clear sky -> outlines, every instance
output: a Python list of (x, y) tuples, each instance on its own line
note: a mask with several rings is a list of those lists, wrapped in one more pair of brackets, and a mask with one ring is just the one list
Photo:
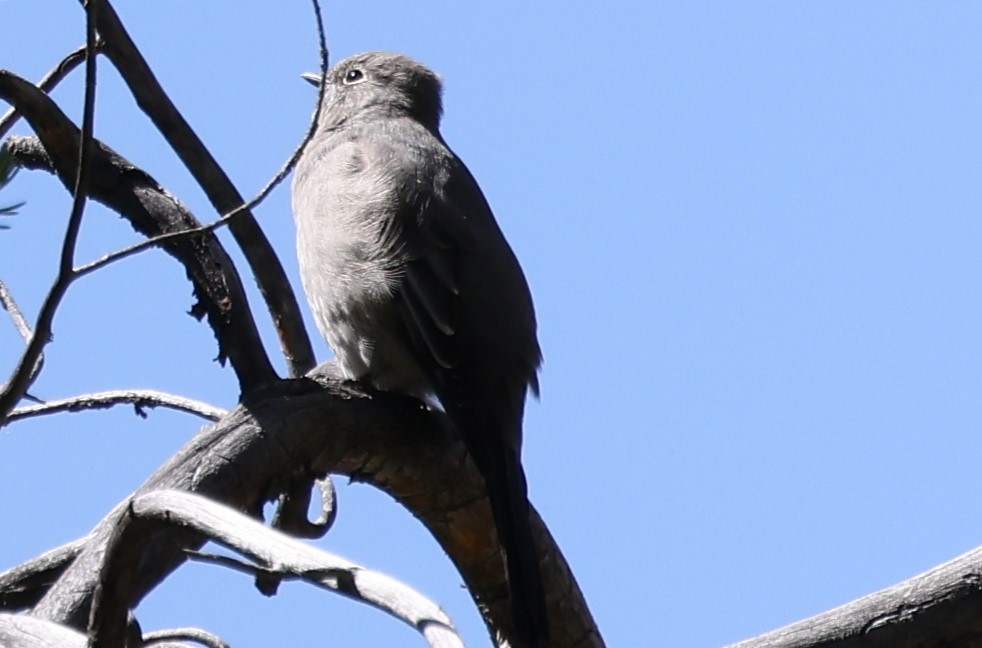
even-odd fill
[[(365, 0), (324, 6), (333, 60), (367, 49), (400, 50), (430, 65), (445, 77), (445, 137), (475, 173), (524, 267), (536, 301), (545, 358), (542, 399), (527, 414), (525, 459), (532, 498), (567, 556), (610, 646), (721, 646), (791, 622), (885, 587), (982, 544), (980, 457), (982, 424), (982, 4), (970, 2), (402, 2)], [(168, 92), (244, 194), (252, 195), (280, 165), (304, 133), (316, 95), (297, 75), (316, 67), (318, 46), (307, 2), (116, 1), (118, 11)], [(176, 262), (153, 251), (77, 283), (61, 308), (36, 396), (54, 398), (109, 388), (153, 387), (232, 407), (237, 394), (233, 373), (210, 361), (216, 350), (208, 328), (189, 317), (190, 288)], [(188, 416), (157, 411), (145, 422), (124, 408), (17, 424), (0, 431), (0, 568), (82, 535), (200, 427)], [(247, 576), (191, 565), (153, 592), (137, 611), (145, 629), (198, 624), (242, 647), (277, 645), (283, 633), (297, 645), (422, 646), (413, 631), (369, 609), (303, 585), (288, 583), (272, 601), (258, 595)], [(487, 645), (481, 622), (449, 562), (422, 528), (389, 497), (357, 484), (341, 487), (340, 520), (322, 546), (404, 580), (442, 604), (473, 646)], [(0, 202), (28, 201), (0, 238), (0, 275), (32, 318), (53, 275), (70, 198), (53, 177), (20, 173)], [(207, 202), (106, 63), (101, 63), (96, 135), (157, 178), (205, 221), (213, 216)], [(83, 40), (83, 13), (76, 2), (0, 0), (0, 65), (34, 80)], [(127, 224), (95, 206), (84, 222), (79, 258), (86, 260), (135, 240)], [(256, 211), (299, 290), (286, 187)], [(22, 348), (13, 328), (0, 321), (0, 364), (5, 375)], [(79, 116), (80, 73), (54, 93), (65, 110)], [(271, 350), (276, 349), (265, 314), (256, 309)]]

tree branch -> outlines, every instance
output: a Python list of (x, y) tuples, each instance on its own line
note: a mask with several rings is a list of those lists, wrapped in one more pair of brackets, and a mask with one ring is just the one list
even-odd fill
[(0, 574), (0, 610), (20, 610), (32, 607), (37, 603), (68, 566), (72, 563), (89, 541), (88, 537), (75, 540), (10, 569)]
[(34, 333), (12, 375), (0, 392), (0, 427), (9, 413), (22, 398), (36, 376), (35, 369), (44, 348), (50, 340), (55, 313), (74, 278), (74, 254), (87, 194), (93, 143), (93, 126), (95, 103), (96, 71), (96, 23), (101, 0), (89, 0), (86, 4), (86, 66), (82, 126), (78, 151), (76, 172), (72, 189), (73, 202), (67, 225), (60, 257), (58, 275), (42, 305), (34, 329)]
[(281, 577), (301, 580), (342, 594), (373, 606), (403, 621), (421, 633), (434, 648), (464, 648), (450, 620), (438, 606), (404, 584), (388, 576), (362, 567), (273, 530), (250, 518), (198, 495), (177, 491), (158, 490), (138, 496), (128, 507), (110, 542), (98, 592), (90, 629), (93, 648), (119, 646), (126, 631), (128, 610), (135, 604), (133, 584), (143, 556), (143, 548), (156, 532), (174, 526), (188, 528), (255, 561), (264, 570)]
[(0, 613), (0, 646), (7, 648), (86, 648), (86, 636), (79, 632), (55, 623), (23, 615), (15, 615), (7, 613)]
[(5, 284), (0, 280), (0, 307), (7, 311), (10, 316), (15, 328), (25, 342), (29, 343), (32, 336), (32, 332), (30, 326), (23, 315)]
[[(17, 305), (12, 295), (4, 283), (0, 280), (0, 304), (9, 314), (16, 330), (21, 336), (25, 343), (30, 344), (33, 335), (30, 326)], [(43, 351), (38, 357), (32, 370), (29, 382), (32, 384), (43, 367), (44, 361)]]
[[(239, 214), (259, 204), (286, 176), (294, 167), (308, 144), (314, 136), (322, 109), (325, 86), (323, 82), (326, 77), (328, 66), (328, 53), (319, 0), (312, 0), (320, 48), (320, 60), (321, 78), (315, 110), (307, 131), (301, 142), (295, 149), (288, 160), (254, 198), (207, 224), (183, 231), (162, 234), (108, 254), (77, 269), (80, 275), (95, 271), (105, 266), (143, 251), (149, 248), (166, 243), (183, 236), (210, 232), (229, 223), (234, 218), (238, 218)], [(312, 366), (298, 364), (296, 374), (291, 371), (291, 375), (297, 376), (309, 370)]]
[(734, 645), (728, 648), (923, 648), (977, 645), (982, 634), (982, 617), (978, 614), (982, 606), (982, 548), (978, 548), (919, 575), (893, 586), (816, 616)]
[[(453, 560), (493, 632), (511, 636), (512, 623), (505, 574), (482, 479), (469, 460), (465, 450), (439, 414), (424, 410), (417, 400), (396, 395), (362, 391), (349, 383), (293, 380), (268, 387), (215, 424), (204, 429), (139, 488), (138, 494), (160, 489), (179, 489), (199, 494), (257, 517), (263, 503), (283, 492), (300, 471), (307, 469), (315, 477), (332, 471), (371, 484), (392, 495), (423, 522)], [(566, 562), (540, 519), (533, 511), (533, 527), (542, 560), (554, 646), (603, 646), (602, 640)], [(125, 508), (120, 505), (94, 529), (91, 542), (33, 610), (32, 614), (79, 628), (86, 627), (91, 598), (109, 538)], [(186, 549), (202, 545), (201, 535), (173, 528), (154, 535), (143, 550), (145, 558), (134, 589), (137, 601), (186, 559)]]
[(272, 316), (292, 376), (300, 376), (314, 366), (314, 356), (297, 301), (279, 260), (249, 209), (260, 201), (260, 196), (247, 204), (205, 146), (168, 97), (122, 24), (111, 4), (106, 0), (99, 15), (98, 30), (105, 42), (105, 53), (124, 79), (140, 107), (153, 122), (203, 189), (219, 214), (235, 214), (235, 219), (229, 223), (230, 230), (244, 253)]
[[(294, 537), (299, 537), (311, 539), (323, 537), (332, 527), (337, 515), (337, 499), (333, 480), (328, 476), (318, 479), (294, 480), (284, 492), (280, 495), (276, 512), (271, 522), (272, 527), (283, 531)], [(317, 489), (319, 509), (317, 518), (312, 521), (308, 518), (312, 489)]]
[[(51, 70), (36, 86), (45, 93), (50, 93), (57, 85), (63, 79), (80, 64), (84, 62), (87, 46), (83, 45), (70, 53)], [(14, 106), (0, 118), (0, 138), (4, 137), (17, 121), (21, 115)], [(103, 45), (102, 40), (97, 38), (95, 45), (95, 52), (100, 51)]]
[(156, 647), (167, 642), (186, 641), (194, 642), (210, 648), (231, 648), (229, 644), (216, 635), (199, 628), (185, 627), (181, 628), (175, 628), (143, 633), (143, 640), (144, 648)]
[(16, 409), (8, 416), (8, 423), (23, 419), (58, 413), (83, 411), (97, 409), (106, 409), (123, 404), (133, 405), (138, 415), (145, 418), (144, 407), (164, 407), (191, 414), (213, 421), (219, 420), (228, 411), (203, 402), (180, 396), (154, 390), (114, 390), (81, 395), (63, 399), (47, 401), (41, 404)]
[[(275, 373), (263, 347), (240, 280), (231, 259), (213, 234), (181, 235), (157, 243), (184, 265), (199, 301), (191, 310), (198, 317), (206, 315), (219, 343), (219, 359), (229, 358), (244, 392), (275, 379)], [(92, 197), (125, 217), (138, 232), (150, 237), (166, 232), (180, 233), (199, 226), (198, 221), (182, 204), (147, 174), (98, 141), (92, 161), (93, 173), (89, 187)], [(77, 148), (78, 130), (50, 98), (28, 82), (6, 71), (0, 71), (0, 96), (19, 108), (41, 139), (11, 136), (4, 145), (23, 167), (56, 172), (64, 184), (72, 176), (75, 165), (73, 153)], [(80, 276), (88, 272), (84, 266), (76, 271)]]

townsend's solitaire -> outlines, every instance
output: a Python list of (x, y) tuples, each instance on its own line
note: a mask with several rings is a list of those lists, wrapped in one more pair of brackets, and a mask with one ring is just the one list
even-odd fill
[(380, 389), (438, 399), (484, 478), (507, 568), (517, 638), (522, 646), (543, 645), (548, 637), (544, 591), (530, 525), (525, 476), (520, 461), (523, 414), (527, 390), (538, 393), (537, 371), (541, 361), (532, 301), (525, 277), (473, 176), (445, 143), (439, 131), (442, 108), (440, 79), (433, 71), (403, 55), (369, 51), (343, 60), (329, 72), (320, 122), (295, 171), (292, 201), (302, 282), (320, 330), (330, 344), (346, 377), (366, 381)]

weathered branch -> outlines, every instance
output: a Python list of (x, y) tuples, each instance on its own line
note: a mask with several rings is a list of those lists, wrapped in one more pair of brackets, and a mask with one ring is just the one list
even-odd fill
[(9, 413), (23, 397), (37, 375), (37, 369), (44, 347), (50, 342), (55, 313), (74, 278), (74, 255), (88, 193), (93, 142), (93, 129), (95, 105), (96, 71), (96, 21), (101, 0), (89, 0), (86, 4), (86, 34), (85, 77), (82, 126), (78, 141), (75, 173), (70, 186), (73, 197), (72, 205), (63, 239), (57, 276), (42, 303), (34, 328), (33, 334), (11, 376), (0, 390), (0, 427)]
[(51, 550), (35, 558), (14, 567), (0, 574), (0, 610), (13, 611), (26, 609), (34, 606), (43, 596), (51, 585), (59, 579), (67, 567), (72, 563), (89, 541), (88, 537), (78, 539)]
[[(465, 511), (481, 498), (465, 474), (459, 481), (449, 475), (463, 468), (460, 448), (439, 448), (447, 443), (430, 421), (409, 402), (389, 396), (377, 396), (375, 404), (362, 402), (361, 395), (334, 385), (338, 396), (360, 400), (338, 402), (333, 396), (296, 384), (277, 387), (298, 392), (270, 396), (233, 413), (219, 425), (204, 432), (142, 489), (174, 483), (230, 501), (244, 510), (255, 510), (262, 497), (263, 484), (275, 491), (275, 484), (289, 479), (287, 465), (311, 451), (318, 459), (311, 465), (317, 470), (337, 470), (382, 487), (421, 516), (461, 568), (478, 599), (497, 589), (474, 566), (474, 553), (462, 548), (461, 538), (487, 533), (472, 516), (482, 512)], [(845, 648), (972, 645), (982, 634), (982, 621), (976, 611), (982, 606), (982, 548), (903, 583), (818, 616), (738, 644), (731, 648), (785, 648), (828, 647)], [(580, 640), (555, 645), (602, 645), (573, 580), (556, 588), (556, 582), (568, 573), (559, 553), (547, 559), (551, 617), (580, 630)], [(272, 448), (283, 463), (253, 479), (250, 473), (264, 466), (261, 458)], [(180, 561), (174, 548), (161, 547), (161, 553), (175, 565)], [(227, 466), (209, 465), (209, 450), (230, 462)], [(97, 553), (104, 542), (94, 539), (86, 549)], [(505, 623), (508, 612), (495, 613), (491, 608), (487, 613)], [(407, 448), (406, 441), (421, 441), (423, 448)], [(432, 485), (416, 491), (419, 481), (433, 480)], [(71, 582), (86, 582), (84, 569)], [(247, 493), (236, 496), (236, 479)], [(327, 445), (319, 449), (308, 446), (307, 441)], [(257, 437), (260, 428), (270, 436), (264, 440)], [(0, 575), (0, 593), (8, 593)], [(437, 452), (437, 460), (426, 452)]]
[(164, 407), (198, 416), (213, 421), (219, 420), (228, 411), (203, 402), (180, 396), (154, 390), (115, 390), (86, 394), (58, 400), (50, 400), (40, 404), (16, 409), (9, 415), (8, 422), (58, 413), (75, 412), (98, 409), (107, 409), (119, 405), (132, 405), (138, 415), (145, 418), (144, 408)]
[(1, 280), (0, 283), (0, 307), (7, 311), (10, 316), (16, 330), (25, 342), (29, 342), (33, 334), (29, 325), (6, 286)]
[(982, 562), (982, 547), (896, 585), (816, 616), (729, 647), (736, 648), (925, 648), (981, 645), (982, 639)]
[(208, 648), (231, 648), (229, 644), (216, 635), (199, 628), (181, 627), (143, 633), (143, 644), (145, 648), (154, 647), (158, 648), (167, 643), (181, 641), (195, 642)]
[[(293, 381), (245, 391), (245, 404), (206, 430), (148, 480), (139, 492), (146, 493), (165, 487), (195, 492), (257, 516), (264, 502), (289, 489), (299, 470), (308, 470), (312, 479), (332, 471), (370, 482), (394, 496), (421, 519), (452, 556), (493, 631), (510, 637), (512, 623), (503, 568), (481, 477), (466, 459), (466, 452), (438, 416), (424, 411), (416, 400), (377, 394), (370, 398), (346, 385)], [(243, 202), (161, 90), (107, 3), (101, 12), (99, 28), (107, 43), (106, 50), (147, 112), (172, 143), (221, 212), (230, 213), (241, 208)], [(128, 510), (122, 504), (99, 524), (80, 553), (32, 610), (35, 617), (61, 621), (77, 628), (85, 627), (111, 535)], [(573, 578), (543, 524), (532, 514), (550, 601), (552, 632), (555, 646), (600, 646), (601, 640)], [(146, 539), (141, 570), (133, 572), (133, 595), (126, 600), (136, 602), (186, 559), (186, 548), (200, 546), (205, 537), (194, 531), (170, 528)], [(263, 288), (268, 300), (290, 295), (286, 310), (272, 306), (278, 327), (301, 323), (289, 285), (273, 281)], [(116, 183), (132, 174), (140, 190), (156, 183), (101, 146), (96, 154), (121, 165), (109, 174)], [(149, 212), (139, 198), (147, 198), (131, 185), (124, 195), (147, 213), (148, 221), (161, 230), (175, 211), (173, 203), (158, 213)], [(34, 125), (56, 169), (71, 168), (57, 142), (49, 146), (50, 133)], [(235, 294), (225, 300), (211, 294), (202, 297), (204, 303), (245, 306), (245, 298)], [(309, 364), (290, 342), (283, 342), (294, 371)], [(230, 343), (229, 350), (247, 353), (261, 347), (240, 338)], [(267, 261), (249, 258), (257, 274), (271, 267)], [(169, 243), (207, 240), (178, 233)], [(77, 128), (60, 145), (77, 148)], [(152, 185), (149, 200), (161, 200), (166, 193)], [(234, 222), (256, 226), (249, 216)], [(201, 257), (219, 259), (212, 249)], [(20, 93), (42, 103), (23, 88)], [(301, 328), (303, 344), (310, 346)]]
[(0, 613), (0, 646), (7, 648), (86, 648), (86, 636), (80, 632), (52, 622), (26, 616)]
[(200, 185), (220, 215), (241, 210), (229, 224), (230, 230), (244, 253), (272, 316), (292, 376), (302, 375), (314, 366), (314, 356), (297, 301), (279, 259), (249, 210), (241, 208), (247, 203), (169, 98), (125, 29), (110, 3), (106, 0), (99, 14), (98, 30), (104, 42), (104, 52), (119, 72), (135, 97), (137, 103), (153, 122)]
[[(333, 481), (328, 475), (320, 479), (310, 480), (296, 480), (280, 495), (276, 512), (271, 522), (272, 527), (282, 530), (292, 536), (306, 538), (321, 538), (330, 530), (337, 516), (337, 498)], [(312, 521), (308, 517), (313, 488), (318, 492), (318, 516)]]
[[(230, 223), (231, 221), (260, 203), (286, 176), (295, 166), (303, 151), (314, 136), (322, 108), (324, 88), (322, 83), (315, 111), (305, 136), (288, 159), (269, 182), (249, 201), (222, 215), (217, 219), (201, 226), (185, 230), (160, 234), (148, 239), (117, 250), (77, 268), (78, 274), (82, 275), (96, 271), (107, 265), (117, 262), (155, 246), (164, 245), (174, 239), (197, 234), (209, 233)], [(321, 57), (321, 77), (327, 74), (328, 54), (319, 1), (312, 0), (319, 37)], [(308, 365), (291, 365), (291, 375), (297, 375), (302, 368)]]
[[(63, 79), (80, 64), (85, 62), (86, 44), (69, 53), (47, 74), (38, 82), (37, 87), (45, 93), (50, 93), (57, 85)], [(0, 139), (2, 139), (18, 120), (20, 115), (16, 108), (12, 108), (0, 118)], [(102, 46), (102, 41), (97, 39), (93, 49), (98, 52)]]
[[(503, 567), (481, 476), (467, 459), (466, 451), (436, 413), (425, 411), (415, 399), (373, 392), (370, 397), (347, 383), (301, 380), (281, 382), (254, 396), (215, 425), (207, 427), (151, 477), (137, 492), (143, 493), (162, 488), (188, 490), (257, 517), (264, 502), (274, 498), (296, 478), (297, 471), (306, 467), (314, 477), (333, 471), (375, 485), (398, 500), (425, 524), (455, 563), (491, 627), (510, 637), (512, 622)], [(569, 568), (541, 520), (533, 512), (533, 526), (542, 559), (554, 646), (603, 646), (599, 634)], [(91, 542), (33, 610), (34, 615), (80, 628), (85, 627), (104, 552), (110, 536), (125, 508), (120, 506), (94, 529)], [(144, 570), (138, 574), (135, 593), (137, 601), (186, 559), (185, 549), (202, 545), (203, 538), (197, 533), (171, 529), (154, 535), (144, 548)]]
[[(8, 312), (15, 328), (25, 342), (29, 344), (32, 338), (33, 334), (29, 324), (23, 314), (20, 310), (16, 302), (4, 283), (0, 280), (0, 306)], [(38, 356), (32, 371), (29, 381), (32, 384), (43, 367), (44, 363), (44, 355), (42, 351)]]
[[(174, 237), (160, 243), (167, 252), (183, 263), (200, 302), (191, 311), (198, 315), (206, 314), (218, 340), (220, 357), (228, 356), (244, 391), (275, 379), (275, 373), (265, 352), (248, 306), (244, 291), (231, 259), (213, 234)], [(150, 238), (168, 232), (179, 232), (200, 226), (198, 222), (184, 206), (148, 175), (98, 141), (93, 149), (92, 172), (89, 188), (92, 197), (126, 217), (136, 230)], [(0, 71), (0, 97), (16, 106), (38, 134), (38, 138), (10, 137), (4, 145), (24, 167), (54, 171), (63, 182), (69, 184), (76, 168), (79, 131), (50, 98), (28, 82), (6, 71)]]
[(143, 556), (143, 546), (160, 530), (175, 526), (188, 528), (255, 561), (257, 565), (282, 578), (303, 581), (340, 593), (373, 606), (399, 619), (421, 633), (433, 648), (464, 648), (449, 618), (438, 606), (404, 584), (384, 574), (367, 569), (273, 530), (246, 516), (198, 495), (177, 491), (158, 490), (139, 496), (132, 501), (122, 517), (109, 546), (96, 599), (90, 630), (93, 648), (120, 646), (126, 634), (128, 612), (134, 603), (132, 587)]

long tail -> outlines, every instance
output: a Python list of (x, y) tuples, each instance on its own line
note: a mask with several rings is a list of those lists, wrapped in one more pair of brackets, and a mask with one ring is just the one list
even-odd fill
[[(520, 457), (524, 403), (526, 382), (513, 385), (510, 397), (502, 397), (503, 390), (482, 383), (475, 389), (472, 381), (455, 380), (450, 372), (442, 374), (438, 395), (452, 423), (485, 481), (494, 522), (504, 555), (515, 633), (513, 648), (544, 648), (549, 646), (549, 628), (545, 591), (531, 527), (526, 480)], [(484, 397), (480, 401), (474, 398), (474, 392)]]
[(531, 528), (525, 476), (518, 455), (503, 447), (500, 455), (484, 475), (495, 524), (504, 553), (517, 641), (521, 647), (537, 648), (548, 645), (549, 631), (545, 595), (536, 548)]

